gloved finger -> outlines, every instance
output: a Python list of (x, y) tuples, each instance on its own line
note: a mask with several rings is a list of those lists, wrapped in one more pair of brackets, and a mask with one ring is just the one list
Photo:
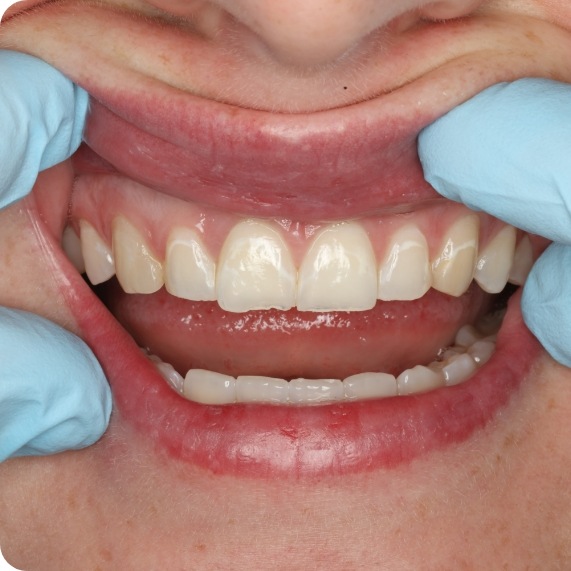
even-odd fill
[(549, 246), (536, 262), (529, 275), (524, 287), (521, 304), (523, 317), (526, 324), (553, 358), (560, 363), (571, 368), (571, 247), (561, 244), (554, 243)]
[(454, 109), (421, 132), (418, 148), (426, 180), (440, 193), (446, 197), (463, 203), (476, 210), (482, 210), (526, 231), (543, 236), (555, 241), (571, 244), (571, 85), (540, 79), (524, 79), (515, 82), (495, 85)]
[(39, 59), (20, 53), (0, 50), (0, 123), (1, 127), (0, 146), (1, 167), (0, 172), (0, 208), (7, 206), (29, 193), (39, 172), (61, 162), (73, 154), (80, 144), (88, 106), (88, 95), (58, 71)]
[(0, 462), (8, 457), (32, 455), (46, 455), (66, 450), (83, 448), (97, 441), (106, 430), (111, 412), (111, 395), (109, 387), (99, 364), (90, 350), (79, 338), (44, 318), (23, 311), (0, 308)]

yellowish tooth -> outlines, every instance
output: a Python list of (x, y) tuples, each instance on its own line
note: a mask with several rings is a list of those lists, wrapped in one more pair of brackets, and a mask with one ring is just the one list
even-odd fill
[(165, 286), (168, 292), (177, 297), (197, 301), (209, 301), (216, 300), (215, 283), (216, 266), (196, 232), (189, 228), (179, 227), (173, 229), (168, 237), (165, 265)]
[(519, 286), (524, 284), (533, 265), (533, 250), (530, 238), (525, 234), (517, 246), (515, 251), (513, 264), (512, 265), (509, 276), (509, 282)]
[(81, 243), (79, 238), (72, 227), (66, 226), (63, 232), (62, 239), (62, 248), (68, 258), (79, 273), (81, 274), (85, 272), (85, 265), (81, 250)]
[(506, 285), (511, 267), (513, 263), (516, 240), (516, 229), (512, 226), (506, 225), (498, 232), (480, 253), (476, 266), (474, 278), (483, 290), (489, 293), (498, 293), (502, 291)]
[(432, 281), (432, 276), (430, 264), (428, 247), (425, 237), (415, 224), (409, 224), (399, 229), (392, 237), (386, 257), (380, 266), (379, 275), (379, 281), (378, 298), (382, 300), (412, 300), (421, 298), (430, 288)]
[(95, 285), (102, 283), (110, 279), (115, 273), (115, 267), (113, 257), (111, 250), (103, 240), (93, 226), (88, 222), (84, 220), (80, 220), (79, 224), (80, 228), (81, 244), (82, 253), (85, 264), (85, 271), (91, 283)]
[(297, 306), (299, 310), (314, 311), (327, 311), (338, 310), (347, 311), (371, 309), (376, 304), (378, 284), (376, 262), (371, 243), (363, 227), (359, 224), (350, 222), (331, 225), (321, 232), (310, 246), (301, 265), (298, 282), (298, 295)]
[(216, 279), (216, 286), (218, 302), (223, 309), (233, 312), (243, 312), (251, 310), (275, 308), (286, 310), (295, 305), (296, 271), (289, 249), (279, 232), (268, 224), (252, 220), (239, 222), (231, 231), (226, 240), (220, 253)]
[(163, 270), (161, 262), (152, 253), (146, 241), (136, 228), (124, 217), (120, 216), (113, 221), (113, 251), (117, 277), (125, 293), (149, 294), (158, 291), (163, 285)]
[(472, 280), (477, 256), (479, 229), (479, 218), (475, 215), (468, 215), (457, 221), (448, 229), (438, 255), (432, 262), (433, 288), (444, 293), (454, 296), (460, 296), (467, 290)]

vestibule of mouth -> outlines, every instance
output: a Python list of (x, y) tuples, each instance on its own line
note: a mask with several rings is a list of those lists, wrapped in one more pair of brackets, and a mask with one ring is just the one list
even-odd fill
[(307, 226), (302, 246), (287, 239), (291, 224), (258, 219), (237, 220), (230, 224), (218, 247), (212, 247), (196, 224), (170, 226), (162, 249), (152, 239), (153, 229), (123, 213), (94, 220), (80, 214), (64, 234), (64, 246), (109, 309), (145, 351), (172, 388), (188, 399), (206, 404), (228, 404), (238, 402), (267, 402), (277, 404), (316, 404), (414, 394), (465, 381), (492, 356), (502, 315), (490, 294), (505, 292), (506, 284), (522, 285), (533, 262), (531, 240), (511, 227), (464, 210), (441, 218), (437, 231), (428, 230), (422, 216), (397, 217), (379, 231), (377, 221), (355, 220)]

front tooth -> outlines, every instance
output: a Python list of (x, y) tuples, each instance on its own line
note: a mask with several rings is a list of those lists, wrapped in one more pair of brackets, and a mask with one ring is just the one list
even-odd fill
[(397, 378), (398, 395), (406, 395), (424, 392), (443, 386), (444, 383), (443, 376), (425, 366), (418, 365), (410, 369), (403, 371)]
[(431, 286), (432, 276), (430, 267), (428, 247), (425, 237), (416, 225), (410, 224), (399, 229), (393, 236), (385, 259), (381, 264), (379, 272), (379, 283), (378, 298), (382, 300), (412, 300), (421, 298)]
[(397, 396), (397, 385), (395, 376), (387, 373), (379, 373), (367, 372), (350, 376), (343, 380), (345, 396), (348, 400), (357, 400)]
[(317, 379), (311, 380), (309, 379), (300, 378), (289, 381), (289, 398), (290, 402), (295, 404), (310, 403), (318, 403), (344, 400), (344, 390), (343, 383), (338, 379)]
[(221, 251), (216, 279), (217, 298), (220, 306), (227, 311), (236, 312), (243, 312), (255, 309), (264, 309), (275, 308), (286, 310), (295, 305), (296, 271), (288, 248), (279, 232), (265, 223), (250, 220), (241, 222), (234, 227), (228, 236)]
[(113, 257), (111, 250), (103, 240), (93, 226), (84, 220), (80, 220), (79, 224), (80, 228), (81, 244), (83, 258), (85, 262), (85, 270), (90, 282), (94, 285), (102, 283), (110, 279), (115, 273), (115, 267)]
[(502, 228), (480, 253), (476, 266), (474, 277), (482, 289), (489, 293), (498, 293), (503, 290), (507, 282), (511, 267), (513, 263), (516, 239), (516, 231), (514, 227), (506, 225)]
[(442, 367), (441, 374), (443, 375), (446, 386), (452, 386), (460, 383), (467, 379), (476, 371), (477, 367), (476, 363), (472, 357), (469, 354), (465, 353), (463, 354), (459, 354), (450, 358), (447, 364)]
[(515, 251), (513, 263), (509, 276), (509, 282), (518, 285), (523, 285), (525, 282), (533, 264), (533, 250), (531, 241), (526, 234), (519, 243)]
[(259, 376), (238, 376), (236, 380), (236, 398), (237, 402), (268, 402), (278, 404), (287, 404), (289, 396), (289, 383), (284, 379)]
[(215, 282), (216, 265), (206, 250), (196, 232), (188, 228), (179, 227), (172, 230), (167, 243), (165, 267), (165, 287), (168, 292), (177, 297), (197, 301), (216, 301)]
[(74, 230), (69, 226), (65, 227), (62, 237), (62, 248), (68, 258), (79, 273), (81, 274), (85, 272), (85, 262), (84, 262), (81, 250), (81, 242)]
[(231, 404), (236, 402), (236, 378), (215, 372), (201, 369), (192, 369), (187, 372), (184, 380), (183, 393), (186, 398), (198, 403), (214, 405)]
[(152, 253), (145, 239), (129, 221), (120, 216), (113, 221), (113, 248), (117, 277), (123, 289), (127, 293), (149, 294), (158, 291), (163, 285), (163, 271), (162, 264)]
[(472, 281), (477, 254), (479, 227), (479, 218), (475, 215), (469, 215), (459, 220), (449, 228), (438, 255), (432, 263), (433, 288), (444, 293), (454, 296), (460, 296), (466, 291)]
[(299, 274), (297, 308), (303, 311), (330, 311), (335, 310), (350, 311), (367, 310), (375, 306), (377, 295), (377, 274), (375, 257), (371, 243), (363, 227), (356, 223), (340, 223), (328, 227), (320, 233), (310, 247), (303, 260)]

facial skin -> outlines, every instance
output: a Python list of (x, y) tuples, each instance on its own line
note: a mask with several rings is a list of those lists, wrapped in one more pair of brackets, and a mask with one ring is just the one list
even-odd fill
[[(237, 472), (222, 473), (166, 455), (118, 409), (103, 440), (87, 450), (43, 458), (13, 459), (0, 466), (0, 544), (5, 557), (17, 568), (42, 571), (76, 569), (360, 569), (567, 569), (571, 563), (571, 497), (569, 479), (571, 464), (571, 373), (542, 353), (531, 364), (520, 387), (487, 423), (464, 439), (415, 456), (410, 461), (354, 472), (306, 477), (259, 478)], [(433, 119), (485, 87), (499, 81), (536, 74), (571, 82), (571, 8), (566, 0), (446, 1), (424, 4), (416, 0), (304, 0), (211, 0), (107, 1), (96, 6), (71, 0), (20, 16), (29, 3), (14, 6), (0, 28), (0, 46), (30, 52), (49, 61), (91, 91), (120, 92), (126, 77), (137, 87), (144, 77), (178, 89), (180, 98), (195, 96), (245, 108), (283, 114), (332, 110), (325, 123), (366, 100), (379, 101), (380, 113), (402, 101), (407, 116), (414, 113), (411, 101), (420, 101), (423, 117)], [(64, 227), (73, 172), (68, 162), (40, 175), (33, 196), (1, 213), (0, 303), (39, 312), (87, 338), (87, 328), (72, 310), (65, 279), (75, 288), (79, 281), (61, 259), (50, 254)], [(311, 190), (300, 192), (288, 217), (309, 220)], [(327, 187), (315, 189), (314, 211), (330, 202)], [(237, 199), (234, 210), (251, 217), (262, 207), (241, 207)], [(388, 155), (399, 142), (397, 137), (383, 149)], [(280, 216), (279, 203), (267, 216)], [(145, 14), (144, 25), (130, 15)], [(344, 219), (331, 210), (329, 219)]]

